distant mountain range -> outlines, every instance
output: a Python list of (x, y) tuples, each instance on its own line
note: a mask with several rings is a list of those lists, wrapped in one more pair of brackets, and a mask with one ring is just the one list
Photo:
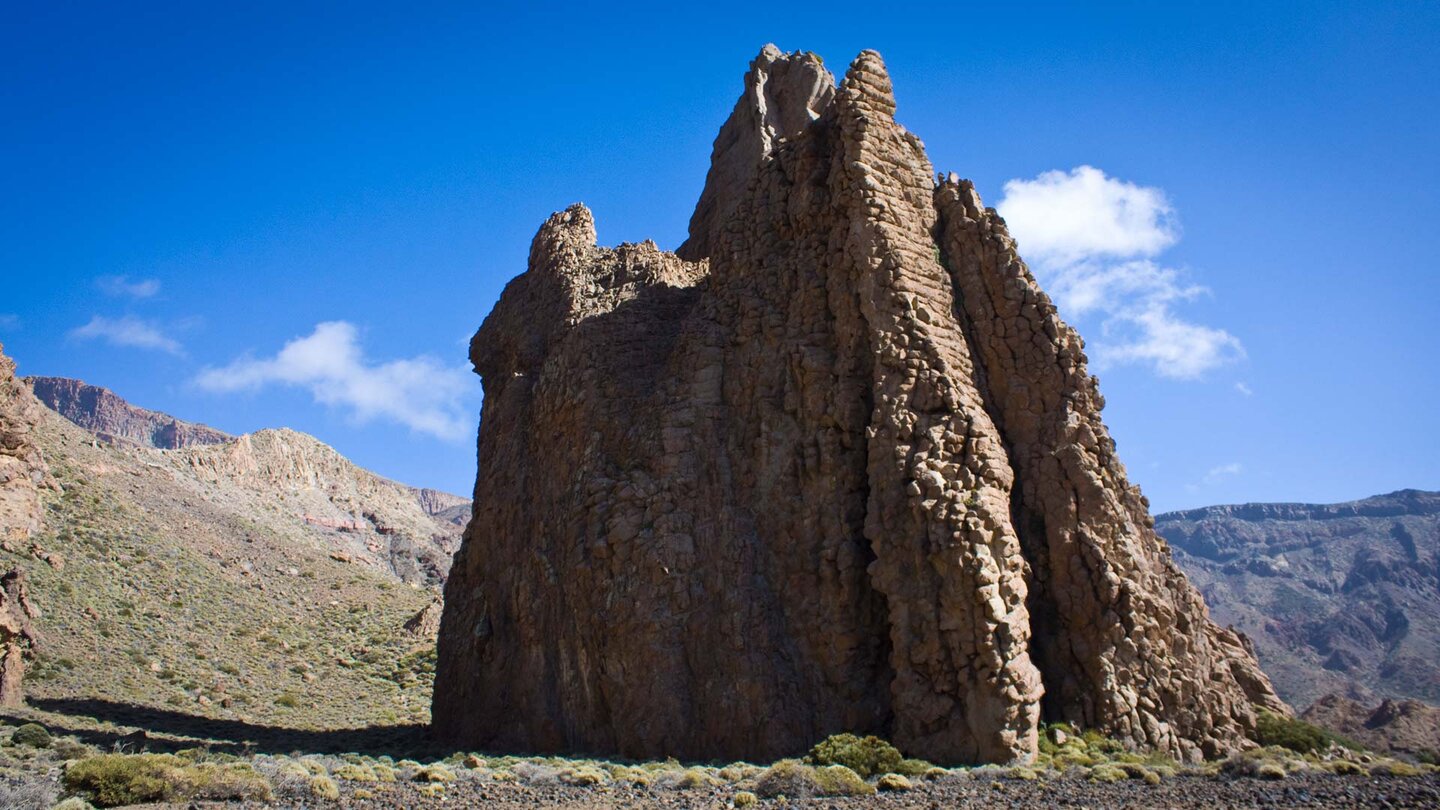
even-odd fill
[(1332, 692), (1371, 706), (1382, 697), (1440, 702), (1440, 513), (1440, 492), (1405, 490), (1351, 502), (1326, 505), (1276, 503), (1208, 507), (1156, 516), (1156, 530), (1172, 544), (1176, 560), (1203, 594), (1216, 620), (1238, 627), (1254, 641), (1261, 664), (1284, 699), (1301, 708)]
[(178, 479), (206, 487), (211, 500), (234, 502), (236, 506), (251, 499), (261, 512), (278, 509), (300, 524), (325, 536), (337, 555), (389, 570), (402, 581), (434, 585), (442, 583), (469, 513), (469, 500), (452, 494), (400, 485), (362, 469), (309, 435), (286, 429), (268, 429), (239, 437), (134, 405), (105, 388), (61, 377), (24, 377), (40, 403), (117, 449), (153, 449), (175, 451), (146, 457), (148, 467), (160, 462), (175, 469)]

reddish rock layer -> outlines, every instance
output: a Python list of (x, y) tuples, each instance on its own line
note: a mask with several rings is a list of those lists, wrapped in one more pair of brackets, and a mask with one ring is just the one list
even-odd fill
[(752, 65), (741, 100), (716, 142), (713, 166), (680, 258), (647, 244), (597, 248), (591, 213), (579, 205), (552, 217), (535, 237), (528, 271), (512, 282), (472, 342), (471, 357), (486, 386), (473, 517), (446, 588), (433, 713), (437, 733), (468, 745), (504, 749), (760, 760), (798, 753), (828, 733), (851, 731), (889, 736), (907, 753), (943, 762), (1020, 760), (1034, 754), (1038, 721), (1061, 718), (1188, 758), (1243, 746), (1259, 705), (1285, 710), (1239, 637), (1215, 626), (1151, 529), (1144, 500), (1128, 483), (1098, 413), (1103, 405), (1076, 334), (1061, 321), (1018, 257), (1000, 219), (960, 180), (937, 183), (919, 140), (895, 123), (891, 84), (878, 53), (861, 53), (837, 89), (815, 56), (765, 49)]

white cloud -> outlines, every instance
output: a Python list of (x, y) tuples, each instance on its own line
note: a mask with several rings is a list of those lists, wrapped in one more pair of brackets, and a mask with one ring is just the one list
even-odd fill
[(1237, 462), (1233, 462), (1227, 464), (1216, 466), (1207, 471), (1201, 482), (1207, 486), (1213, 485), (1225, 479), (1239, 475), (1243, 470), (1243, 466)]
[(21, 324), (21, 320), (18, 315), (11, 313), (0, 313), (0, 329), (18, 329)]
[(1252, 396), (1254, 392), (1245, 382), (1236, 382), (1234, 385), (1236, 391), (1246, 397)]
[(161, 285), (160, 281), (156, 279), (141, 279), (132, 281), (125, 275), (99, 277), (96, 281), (96, 285), (104, 292), (109, 295), (119, 297), (129, 297), (139, 299), (154, 297), (160, 291)]
[(72, 338), (85, 339), (102, 339), (117, 346), (157, 350), (177, 355), (184, 353), (181, 344), (169, 336), (156, 324), (129, 316), (114, 319), (95, 315), (87, 324), (71, 330), (69, 334)]
[(998, 209), (1019, 242), (1020, 249), (1067, 318), (1081, 320), (1088, 316), (1098, 318), (1100, 339), (1091, 344), (1097, 367), (1130, 362), (1146, 363), (1162, 376), (1189, 379), (1245, 355), (1241, 342), (1224, 330), (1189, 322), (1175, 312), (1176, 305), (1207, 294), (1206, 288), (1188, 282), (1183, 271), (1158, 264), (1154, 259), (1180, 239), (1173, 208), (1160, 189), (1140, 186), (1109, 177), (1095, 167), (1081, 166), (1068, 172), (1048, 171), (1031, 180), (1013, 179), (1007, 182)]
[(288, 341), (272, 359), (239, 358), (225, 367), (204, 369), (195, 380), (201, 388), (214, 392), (257, 390), (273, 383), (307, 388), (317, 402), (345, 409), (360, 423), (380, 417), (407, 426), (415, 431), (450, 440), (468, 437), (474, 423), (463, 402), (474, 381), (464, 366), (450, 367), (426, 356), (374, 364), (367, 361), (359, 345), (357, 327), (345, 321), (319, 323), (311, 334)]

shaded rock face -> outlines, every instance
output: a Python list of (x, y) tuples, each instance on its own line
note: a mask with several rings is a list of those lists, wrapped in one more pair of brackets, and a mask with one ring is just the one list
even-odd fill
[(436, 732), (470, 747), (762, 761), (799, 752), (831, 732), (850, 731), (887, 736), (909, 754), (943, 762), (1007, 761), (1033, 756), (1040, 719), (1067, 720), (1187, 758), (1244, 746), (1259, 705), (1286, 712), (1239, 636), (1216, 626), (1151, 529), (1145, 501), (1129, 484), (1099, 415), (1102, 404), (1078, 339), (1036, 285), (999, 218), (964, 180), (936, 182), (920, 141), (895, 123), (891, 84), (878, 53), (861, 53), (837, 89), (815, 56), (765, 50), (751, 66), (740, 102), (717, 140), (709, 179), (679, 257), (645, 244), (597, 248), (592, 217), (582, 205), (550, 217), (534, 239), (528, 271), (511, 282), (470, 346), (485, 386), (473, 517), (446, 587), (433, 712)]
[(42, 490), (57, 488), (42, 454), (33, 441), (33, 432), (42, 415), (42, 409), (29, 390), (15, 375), (15, 362), (5, 355), (0, 345), (0, 542), (9, 547), (12, 542), (27, 541), (43, 525), (44, 511), (41, 495)]
[(1253, 639), (1260, 659), (1282, 698), (1301, 707), (1331, 692), (1357, 696), (1370, 707), (1382, 698), (1413, 698), (1440, 704), (1440, 598), (1440, 492), (1404, 490), (1355, 501), (1335, 504), (1250, 504), (1208, 507), (1156, 516), (1156, 528), (1174, 547), (1176, 560), (1200, 589), (1218, 620), (1238, 627)]
[(204, 425), (185, 422), (165, 414), (134, 406), (105, 388), (87, 384), (79, 380), (53, 377), (29, 377), (26, 381), (41, 402), (73, 423), (110, 442), (125, 442), (161, 449), (177, 449), (191, 446), (217, 444), (231, 441), (234, 437)]

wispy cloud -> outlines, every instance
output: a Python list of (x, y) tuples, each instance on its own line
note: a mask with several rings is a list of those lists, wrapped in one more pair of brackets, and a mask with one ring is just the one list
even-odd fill
[(427, 355), (375, 364), (366, 359), (359, 344), (357, 328), (346, 321), (319, 323), (309, 335), (289, 340), (274, 357), (259, 359), (242, 357), (223, 367), (203, 370), (195, 380), (198, 386), (213, 393), (258, 390), (272, 384), (299, 387), (308, 390), (317, 402), (344, 410), (361, 423), (380, 418), (404, 425), (415, 431), (451, 441), (469, 437), (474, 421), (465, 406), (465, 398), (473, 385), (473, 376), (462, 366), (446, 366)]
[(18, 315), (11, 313), (0, 313), (0, 329), (17, 329), (21, 324), (21, 320)]
[(1234, 385), (1235, 390), (1246, 397), (1252, 396), (1254, 392), (1245, 382), (1236, 382)]
[(156, 279), (140, 279), (132, 280), (123, 275), (113, 275), (98, 278), (95, 283), (98, 288), (107, 295), (140, 299), (150, 298), (158, 294), (161, 288), (161, 282)]
[(1216, 484), (1225, 479), (1236, 476), (1243, 472), (1243, 466), (1237, 462), (1233, 462), (1213, 467), (1207, 471), (1202, 480), (1202, 484), (1207, 486)]
[(70, 331), (69, 337), (86, 340), (100, 339), (116, 346), (156, 350), (176, 355), (183, 354), (183, 348), (179, 342), (167, 335), (159, 325), (130, 316), (111, 318), (96, 315), (87, 323)]
[(1224, 330), (1187, 321), (1175, 311), (1177, 305), (1208, 293), (1205, 288), (1187, 281), (1184, 271), (1159, 264), (1154, 259), (1180, 239), (1175, 211), (1162, 191), (1109, 177), (1095, 167), (1081, 166), (1068, 172), (1050, 171), (1028, 180), (1015, 178), (1007, 182), (998, 209), (1019, 241), (1022, 252), (1068, 319), (1097, 318), (1100, 338), (1092, 343), (1097, 366), (1131, 362), (1147, 364), (1164, 377), (1190, 379), (1245, 355), (1240, 341)]

